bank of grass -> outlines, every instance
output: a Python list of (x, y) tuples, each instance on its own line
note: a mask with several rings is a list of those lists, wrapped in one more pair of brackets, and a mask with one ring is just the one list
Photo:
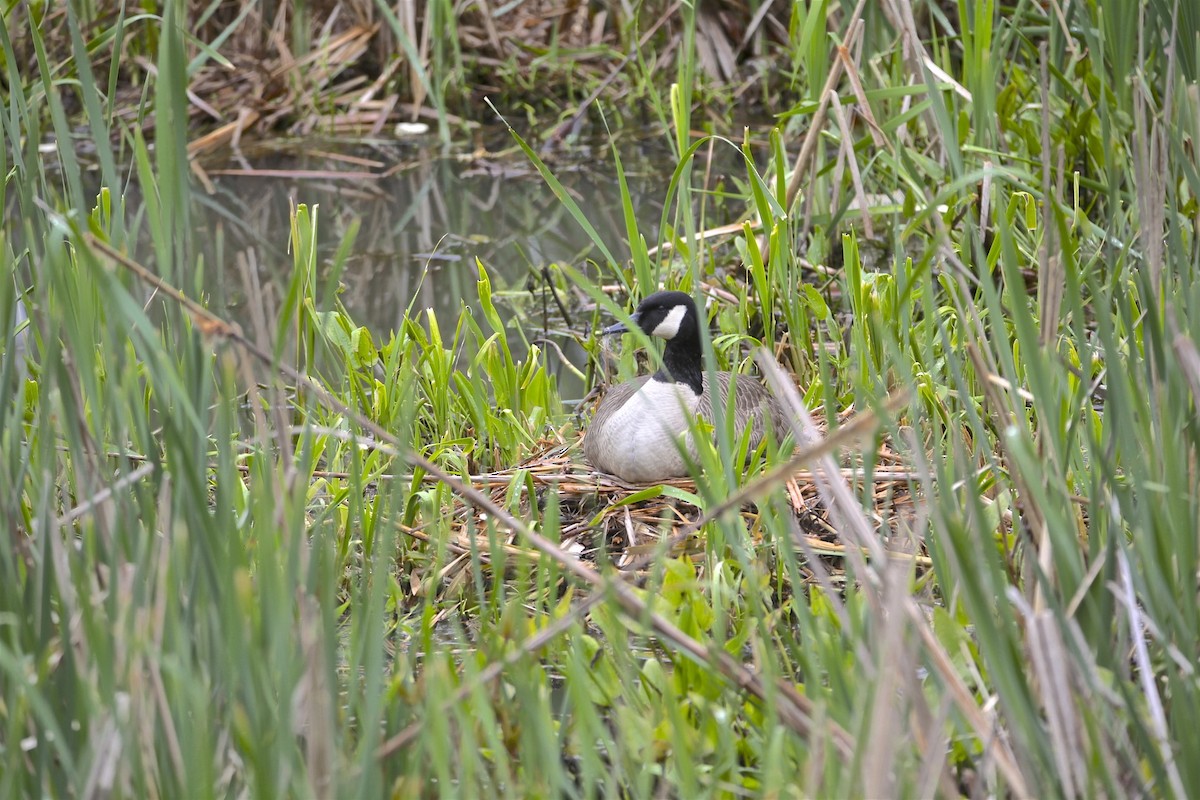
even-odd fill
[[(641, 294), (659, 283), (725, 294), (708, 347), (714, 364), (740, 363), (763, 341), (816, 406), (875, 415), (911, 471), (916, 517), (878, 519), (871, 484), (818, 470), (840, 557), (816, 557), (781, 491), (756, 492), (758, 516), (714, 515), (688, 557), (653, 548), (643, 570), (623, 576), (601, 550), (580, 562), (556, 548), (573, 499), (512, 470), (508, 492), (479, 494), (475, 475), (502, 470), (575, 434), (541, 348), (514, 358), (483, 266), (472, 315), (438, 320), (411, 308), (394, 334), (365, 331), (340, 311), (314, 244), (320, 211), (298, 206), (288, 237), (296, 265), (283, 308), (232, 326), (198, 306), (207, 249), (190, 234), (186, 42), (168, 3), (142, 108), (157, 119), (152, 146), (117, 114), (81, 36), (73, 49), (76, 82), (60, 83), (45, 53), (24, 72), (5, 38), (3, 233), (0, 504), (9, 534), (0, 551), (0, 794), (7, 796), (952, 796), (956, 794), (1190, 796), (1200, 793), (1197, 569), (1197, 210), (1200, 101), (1190, 68), (1163, 44), (1196, 37), (1185, 7), (1122, 13), (1078, 3), (1044, 18), (1037, 3), (1004, 15), (982, 0), (935, 12), (935, 35), (919, 49), (903, 8), (854, 28), (849, 5), (827, 20), (820, 4), (794, 30), (798, 69), (813, 79), (767, 153), (721, 196), (696, 196), (688, 62), (657, 103), (682, 158), (661, 243), (644, 241), (630, 219), (628, 244), (596, 241), (600, 274)], [(732, 467), (738, 432), (721, 423), (692, 496), (711, 513), (751, 478)], [(741, 232), (695, 244), (714, 203), (745, 209)], [(86, 192), (73, 142), (83, 134), (97, 147), (101, 194)], [(861, 423), (843, 440), (869, 478), (879, 441)], [(618, 309), (583, 278), (563, 272), (610, 313)], [(39, 147), (53, 140), (62, 170), (48, 170)], [(78, 101), (91, 127), (81, 135), (68, 111)], [(837, 68), (835, 42), (851, 39), (850, 59)], [(713, 269), (733, 252), (746, 273)], [(837, 103), (820, 89), (834, 69)], [(334, 260), (354, 250), (352, 231)], [(683, 529), (665, 516), (662, 535)]]

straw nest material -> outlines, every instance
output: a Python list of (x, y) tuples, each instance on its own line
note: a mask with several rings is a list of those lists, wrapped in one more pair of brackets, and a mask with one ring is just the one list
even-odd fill
[[(544, 450), (513, 468), (471, 476), (470, 483), (487, 492), (496, 504), (527, 520), (534, 504), (544, 510), (549, 493), (556, 493), (560, 516), (559, 543), (565, 551), (587, 561), (609, 560), (622, 569), (645, 567), (649, 556), (662, 551), (664, 537), (671, 536), (669, 555), (696, 554), (704, 549), (695, 536), (679, 537), (704, 514), (692, 501), (701, 497), (694, 480), (679, 479), (648, 485), (630, 485), (592, 469), (582, 458), (577, 442), (548, 441)], [(886, 437), (875, 452), (869, 508), (862, 509), (887, 547), (890, 557), (912, 561), (919, 567), (930, 563), (915, 531), (916, 507), (912, 490), (914, 477)], [(796, 524), (792, 535), (798, 552), (807, 557), (820, 556), (831, 571), (840, 571), (847, 544), (839, 537), (838, 516), (830, 512), (818, 488), (819, 473), (808, 467), (799, 469), (769, 494), (785, 493)], [(490, 531), (487, 518), (462, 500), (456, 498), (450, 550), (467, 558), (474, 552), (486, 561), (498, 538), (508, 557), (537, 556), (500, 524)], [(845, 479), (861, 499), (865, 472), (860, 453), (843, 459), (835, 479)], [(749, 500), (738, 509), (753, 537), (760, 537), (759, 509)], [(408, 534), (426, 538), (416, 529), (405, 529)]]

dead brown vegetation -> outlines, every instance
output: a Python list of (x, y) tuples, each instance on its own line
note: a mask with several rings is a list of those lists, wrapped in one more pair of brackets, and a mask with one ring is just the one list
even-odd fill
[[(251, 139), (319, 133), (364, 136), (392, 135), (395, 123), (438, 120), (463, 128), (480, 116), (484, 96), (518, 99), (566, 120), (555, 138), (577, 129), (584, 110), (598, 96), (616, 100), (638, 92), (639, 75), (672, 75), (687, 23), (679, 2), (634, 6), (541, 0), (498, 5), (485, 2), (390, 4), (386, 11), (370, 0), (317, 0), (307, 3), (232, 0), (215, 4), (189, 3), (185, 12), (191, 70), (188, 87), (192, 154), (203, 155)], [(36, 25), (57, 73), (68, 78), (74, 70), (70, 15), (77, 13), (95, 74), (105, 74), (116, 60), (115, 105), (124, 124), (154, 131), (154, 109), (142, 107), (146, 86), (157, 72), (157, 33), (139, 3), (84, 4), (75, 11), (55, 4), (44, 11), (20, 3), (5, 16), (20, 74), (35, 74), (36, 50), (26, 31)], [(727, 2), (701, 10), (696, 20), (696, 62), (703, 73), (736, 96), (764, 74), (764, 64), (746, 66), (787, 37), (786, 10)], [(66, 92), (67, 113), (82, 113), (81, 105)]]

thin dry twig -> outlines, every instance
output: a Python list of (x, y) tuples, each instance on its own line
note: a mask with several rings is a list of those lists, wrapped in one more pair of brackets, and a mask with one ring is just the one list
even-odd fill
[(840, 79), (846, 59), (840, 57), (844, 52), (848, 59), (850, 49), (862, 31), (861, 15), (867, 0), (859, 0), (848, 22), (845, 41), (839, 45), (826, 82), (820, 93), (820, 100), (792, 171), (786, 188), (784, 208), (790, 210), (799, 191), (802, 179), (809, 162), (815, 153), (819, 134), (823, 126), (831, 95)]

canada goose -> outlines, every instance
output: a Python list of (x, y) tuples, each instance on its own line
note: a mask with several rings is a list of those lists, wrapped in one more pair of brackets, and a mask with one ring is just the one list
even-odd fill
[[(642, 376), (610, 388), (604, 396), (584, 437), (584, 455), (592, 466), (629, 482), (649, 482), (688, 475), (688, 468), (677, 444), (680, 435), (686, 435), (685, 446), (694, 459), (697, 452), (690, 436), (689, 414), (712, 422), (713, 401), (703, 367), (698, 312), (690, 295), (677, 291), (661, 291), (644, 298), (631, 317), (646, 334), (667, 340), (660, 370), (652, 376)], [(750, 428), (750, 449), (758, 447), (770, 425), (778, 441), (787, 429), (779, 404), (755, 379), (747, 375), (719, 372), (720, 402), (725, 409), (730, 382), (734, 384), (735, 431)], [(601, 331), (605, 335), (629, 331), (625, 325), (620, 322)]]

